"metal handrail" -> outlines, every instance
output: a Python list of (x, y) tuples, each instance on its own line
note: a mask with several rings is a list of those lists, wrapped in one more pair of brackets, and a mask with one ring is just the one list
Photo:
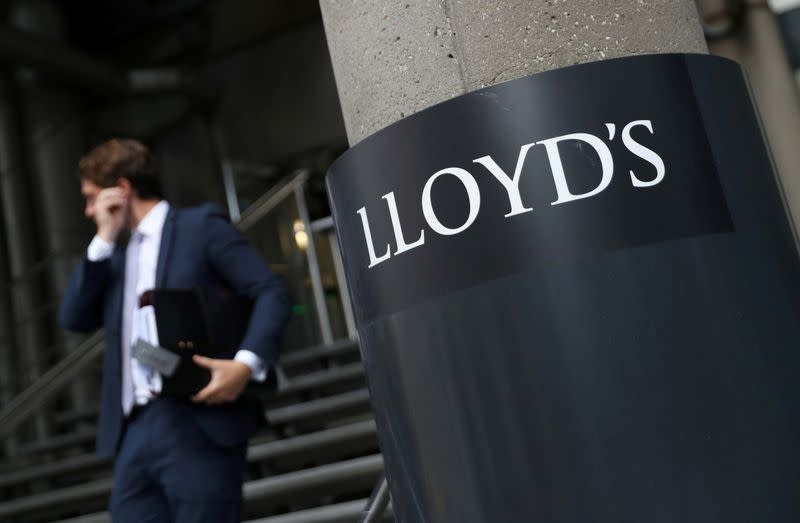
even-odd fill
[(312, 232), (322, 232), (334, 229), (334, 225), (332, 215), (327, 217), (322, 218), (312, 221), (310, 225)]
[(325, 344), (331, 344), (334, 340), (325, 297), (313, 233), (303, 184), (295, 185), (294, 192), (299, 216), (308, 235), (309, 239), (306, 249), (306, 254), (308, 258), (308, 269), (312, 284), (312, 289), (320, 331), (322, 339)]
[(384, 475), (376, 486), (362, 513), (360, 523), (377, 523), (384, 515), (389, 505), (390, 499), (390, 495), (387, 481)]
[(310, 171), (306, 169), (300, 169), (294, 173), (288, 181), (283, 184), (274, 187), (268, 191), (246, 209), (242, 214), (237, 226), (242, 231), (248, 229), (290, 196), (292, 195), (297, 187), (301, 187), (306, 183), (310, 176)]
[[(71, 383), (74, 378), (101, 355), (105, 347), (102, 330), (98, 330), (40, 377), (36, 381), (10, 401), (0, 412), (0, 440), (6, 437), (41, 408), (55, 395)], [(246, 231), (288, 197), (295, 194), (295, 190), (307, 181), (310, 175), (308, 170), (303, 169), (296, 172), (288, 181), (273, 188), (260, 198), (245, 211), (236, 226), (241, 231)]]
[(46, 372), (31, 385), (13, 399), (9, 403), (0, 413), (0, 439), (7, 437), (10, 433), (42, 407), (53, 396), (58, 393), (101, 354), (104, 347), (103, 332), (98, 330), (73, 351)]

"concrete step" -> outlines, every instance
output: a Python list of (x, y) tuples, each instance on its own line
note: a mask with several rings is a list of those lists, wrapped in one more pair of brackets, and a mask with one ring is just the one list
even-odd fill
[(4, 488), (25, 483), (51, 479), (70, 474), (87, 474), (97, 470), (110, 467), (110, 463), (106, 460), (102, 459), (91, 453), (63, 459), (56, 462), (26, 467), (0, 475), (0, 488)]
[[(346, 502), (309, 509), (302, 510), (286, 514), (251, 520), (245, 523), (352, 523), (357, 521), (367, 503), (367, 498)], [(57, 523), (111, 523), (109, 514), (104, 512), (56, 522)], [(388, 523), (393, 521), (391, 504), (380, 523)]]
[(318, 361), (341, 356), (358, 351), (359, 347), (357, 341), (346, 339), (337, 341), (329, 345), (321, 345), (288, 353), (281, 357), (280, 362), (280, 366), (286, 371), (290, 371), (294, 368)]
[[(259, 463), (279, 459), (283, 460), (300, 455), (307, 460), (325, 453), (331, 453), (343, 449), (357, 448), (375, 450), (377, 444), (375, 423), (371, 420), (366, 420), (289, 438), (251, 444), (248, 451), (248, 463)], [(30, 467), (0, 475), (0, 488), (20, 485), (26, 483), (51, 480), (68, 475), (79, 478), (105, 470), (110, 474), (111, 464), (93, 454), (87, 454), (61, 460), (57, 462)]]
[[(298, 511), (286, 514), (257, 519), (248, 521), (247, 523), (352, 523), (358, 521), (360, 516), (366, 505), (369, 499), (361, 499), (359, 500), (335, 504), (315, 508)], [(393, 522), (391, 504), (387, 509), (385, 516), (381, 519), (381, 523)]]
[[(316, 371), (290, 379), (286, 386), (277, 392), (276, 398), (284, 398), (317, 388), (328, 387), (358, 380), (364, 376), (363, 365), (359, 362), (344, 365)], [(94, 422), (99, 413), (98, 406), (92, 406), (60, 413), (53, 416), (54, 423), (61, 427), (83, 422), (88, 423)], [(329, 352), (336, 352), (332, 348)], [(351, 345), (343, 345), (349, 347)]]
[[(243, 492), (246, 508), (249, 512), (256, 511), (261, 507), (272, 505), (276, 499), (283, 501), (295, 497), (307, 499), (323, 492), (327, 495), (346, 492), (350, 489), (362, 489), (376, 480), (383, 470), (383, 463), (380, 454), (366, 456), (305, 469), (268, 478), (245, 482)], [(0, 503), (0, 521), (9, 521), (38, 513), (53, 515), (60, 511), (67, 514), (77, 506), (99, 502), (108, 498), (114, 481), (109, 478), (85, 483), (77, 486), (59, 489)]]
[[(339, 416), (348, 416), (354, 413), (367, 413), (369, 409), (369, 395), (367, 389), (357, 389), (330, 396), (292, 405), (266, 410), (265, 415), (271, 425), (285, 425), (302, 421), (308, 421), (319, 422)], [(24, 456), (47, 452), (63, 452), (73, 447), (81, 447), (85, 449), (93, 448), (95, 433), (93, 427), (86, 427), (75, 433), (55, 437), (44, 442), (27, 446), (20, 450), (20, 455)], [(346, 373), (354, 372), (351, 368)]]
[(245, 482), (243, 489), (244, 498), (248, 504), (258, 501), (271, 501), (277, 499), (283, 500), (300, 492), (305, 496), (312, 492), (321, 492), (324, 488), (326, 496), (332, 493), (332, 489), (340, 489), (348, 483), (359, 482), (371, 487), (383, 471), (383, 461), (380, 453), (361, 457), (305, 469), (273, 477)]
[(342, 446), (351, 447), (362, 443), (366, 446), (373, 446), (377, 444), (377, 435), (375, 422), (371, 420), (365, 420), (312, 433), (250, 446), (248, 453), (248, 461), (253, 463), (273, 460), (301, 454), (307, 459), (322, 451), (330, 452)]
[(90, 427), (86, 427), (70, 433), (62, 435), (54, 436), (44, 441), (20, 446), (17, 453), (21, 456), (40, 453), (57, 451), (71, 447), (84, 447), (93, 443), (95, 434), (94, 429)]
[(53, 522), (54, 523), (111, 523), (111, 518), (109, 512), (101, 512), (92, 514), (84, 515), (72, 518), (64, 519)]
[(332, 386), (363, 379), (364, 375), (364, 370), (362, 362), (356, 362), (348, 364), (314, 372), (291, 379), (286, 387), (277, 392), (277, 397), (283, 397), (314, 389)]
[(60, 427), (77, 423), (92, 422), (96, 419), (99, 414), (99, 408), (95, 405), (57, 413), (52, 418), (55, 425)]
[(44, 442), (32, 444), (21, 448), (18, 455), (24, 457), (37, 454), (49, 453), (58, 454), (72, 449), (79, 448), (84, 451), (90, 450), (94, 450), (95, 435), (95, 431), (94, 427), (85, 427), (78, 431), (69, 434), (52, 437)]
[(364, 389), (356, 389), (356, 390), (318, 399), (274, 409), (267, 411), (267, 419), (271, 425), (283, 425), (312, 420), (316, 422), (331, 418), (347, 416), (357, 412), (368, 412), (370, 407), (368, 390)]
[(69, 507), (92, 502), (97, 503), (101, 500), (107, 498), (111, 490), (113, 483), (112, 479), (108, 478), (84, 483), (76, 486), (52, 490), (34, 495), (23, 497), (0, 503), (0, 521), (11, 521), (21, 516), (35, 512), (40, 512), (58, 507)]

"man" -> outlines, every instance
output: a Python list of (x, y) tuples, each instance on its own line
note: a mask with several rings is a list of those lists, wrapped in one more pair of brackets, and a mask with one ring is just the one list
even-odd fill
[[(61, 325), (73, 331), (88, 332), (104, 326), (106, 339), (97, 451), (103, 457), (116, 457), (114, 484), (110, 507), (114, 523), (137, 522), (240, 522), (242, 477), (244, 472), (247, 440), (259, 426), (263, 411), (257, 403), (239, 396), (250, 380), (264, 381), (277, 358), (279, 338), (288, 317), (289, 301), (284, 287), (238, 231), (229, 222), (224, 212), (212, 205), (176, 210), (163, 200), (153, 158), (146, 147), (137, 141), (115, 139), (100, 145), (79, 161), (81, 190), (86, 202), (85, 215), (97, 224), (97, 232), (66, 290), (60, 313)], [(211, 382), (190, 399), (161, 396), (161, 377), (131, 356), (131, 346), (138, 334), (140, 294), (154, 288), (188, 288), (224, 286), (253, 300), (253, 312), (240, 349), (233, 360), (212, 359), (195, 356), (195, 363), (210, 370)], [(121, 241), (124, 230), (130, 231), (130, 240)]]

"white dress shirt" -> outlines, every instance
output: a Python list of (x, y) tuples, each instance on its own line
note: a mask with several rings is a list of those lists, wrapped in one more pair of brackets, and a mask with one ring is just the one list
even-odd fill
[[(152, 306), (138, 308), (139, 296), (146, 291), (155, 288), (156, 272), (163, 228), (169, 209), (169, 204), (165, 201), (161, 201), (149, 211), (132, 233), (126, 251), (126, 257), (122, 320), (122, 406), (126, 415), (130, 412), (134, 404), (143, 405), (159, 394), (162, 386), (161, 376), (150, 368), (131, 357), (131, 346), (139, 338), (158, 346), (157, 332), (155, 328), (155, 318)], [(262, 381), (266, 380), (267, 370), (262, 359), (253, 352), (246, 350), (239, 350), (234, 359), (247, 365), (251, 370), (253, 380)], [(88, 247), (87, 254), (89, 261), (98, 261), (109, 258), (113, 253), (115, 245), (96, 235)]]

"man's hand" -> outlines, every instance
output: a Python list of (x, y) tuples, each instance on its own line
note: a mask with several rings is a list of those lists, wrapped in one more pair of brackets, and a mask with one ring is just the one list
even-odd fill
[(127, 216), (128, 202), (122, 188), (116, 187), (102, 189), (98, 194), (94, 203), (95, 209), (94, 216), (94, 220), (97, 226), (97, 234), (104, 240), (110, 242), (114, 242), (118, 235), (125, 225)]
[(192, 399), (195, 403), (205, 403), (209, 405), (215, 405), (235, 401), (245, 388), (251, 377), (251, 369), (245, 364), (235, 360), (215, 359), (195, 355), (192, 360), (198, 365), (211, 370), (211, 379), (207, 386), (198, 392)]

